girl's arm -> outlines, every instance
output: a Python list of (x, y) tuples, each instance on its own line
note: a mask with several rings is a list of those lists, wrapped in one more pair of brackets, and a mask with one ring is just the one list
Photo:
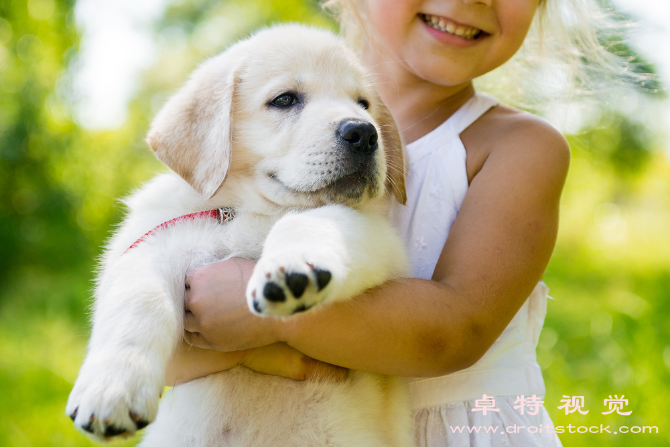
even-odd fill
[(224, 371), (240, 365), (247, 367), (257, 372), (289, 378), (295, 380), (332, 380), (337, 381), (346, 377), (347, 369), (323, 363), (309, 357), (292, 348), (284, 343), (276, 343), (263, 347), (239, 351), (225, 352), (195, 347), (182, 342), (173, 355), (167, 370), (166, 379), (166, 385), (174, 386), (194, 380), (216, 372)]
[(168, 366), (166, 373), (166, 386), (176, 386), (205, 376), (213, 373), (230, 369), (241, 364), (247, 351), (222, 352), (203, 349), (182, 342), (174, 352)]
[[(282, 341), (313, 358), (349, 368), (400, 376), (436, 376), (462, 369), (475, 363), (489, 348), (508, 324), (542, 276), (553, 250), (557, 233), (559, 201), (569, 163), (569, 151), (565, 138), (547, 124), (526, 114), (516, 113), (499, 120), (497, 133), (494, 126), (489, 126), (484, 143), (493, 147), (473, 179), (437, 264), (432, 281), (409, 279), (396, 280), (371, 290), (351, 301), (333, 304), (283, 320), (255, 317), (246, 310), (244, 296), (232, 297), (223, 304), (215, 288), (208, 287), (209, 277), (206, 271), (197, 281), (199, 291), (192, 296), (190, 317), (187, 321), (191, 341), (200, 346), (226, 351), (250, 348)], [(217, 305), (221, 312), (211, 311)]]

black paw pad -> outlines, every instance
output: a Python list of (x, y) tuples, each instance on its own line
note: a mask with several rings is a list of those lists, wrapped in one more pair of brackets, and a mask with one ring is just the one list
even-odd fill
[(330, 281), (332, 277), (332, 275), (329, 271), (325, 270), (322, 270), (318, 268), (314, 270), (316, 277), (318, 289), (320, 291), (325, 287), (327, 286)]
[(258, 313), (262, 313), (262, 309), (259, 303), (255, 300), (253, 300), (252, 303), (254, 310)]
[(276, 284), (272, 282), (268, 282), (264, 287), (263, 294), (268, 301), (275, 302), (284, 302), (286, 299), (285, 295), (282, 289)]
[(148, 421), (141, 419), (141, 416), (137, 413), (131, 410), (129, 413), (130, 418), (134, 421), (136, 426), (137, 430), (140, 430), (146, 427), (149, 423)]
[(286, 283), (288, 287), (291, 291), (295, 298), (300, 298), (303, 294), (308, 284), (309, 280), (306, 274), (298, 273), (291, 273), (286, 275)]
[(70, 416), (69, 414), (70, 419), (73, 421), (75, 420), (78, 413), (78, 406), (73, 412)]
[(107, 437), (111, 437), (116, 436), (122, 434), (126, 432), (126, 428), (117, 427), (112, 425), (106, 427), (104, 432), (104, 436)]
[(94, 432), (94, 430), (92, 422), (90, 422), (85, 425), (81, 427), (81, 429), (89, 433), (93, 434)]
[(295, 314), (303, 312), (311, 308), (313, 306), (306, 306), (303, 304), (301, 304), (301, 305), (295, 308), (292, 313)]
[(149, 424), (149, 422), (141, 419), (135, 422), (138, 431), (148, 426)]

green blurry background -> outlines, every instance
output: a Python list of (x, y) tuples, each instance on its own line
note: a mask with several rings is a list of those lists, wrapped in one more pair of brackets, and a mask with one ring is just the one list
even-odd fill
[[(142, 141), (149, 122), (166, 97), (184, 79), (198, 61), (258, 27), (271, 22), (292, 20), (336, 28), (314, 2), (295, 0), (170, 0), (145, 27), (156, 46), (135, 86), (126, 116), (109, 131), (84, 126), (87, 113), (76, 113), (78, 94), (76, 73), (85, 41), (73, 0), (4, 0), (0, 5), (0, 446), (82, 446), (91, 444), (74, 430), (63, 409), (84, 354), (88, 334), (87, 315), (95, 260), (106, 237), (123, 213), (117, 200), (162, 168)], [(573, 162), (564, 197), (559, 241), (545, 278), (553, 297), (538, 353), (549, 391), (544, 402), (556, 425), (610, 425), (613, 432), (619, 425), (658, 426), (659, 434), (561, 435), (564, 446), (664, 446), (670, 444), (669, 396), (670, 348), (670, 162), (667, 135), (659, 132), (661, 114), (646, 112), (662, 110), (663, 98), (648, 91), (629, 92), (628, 114), (605, 106), (583, 122), (592, 123), (569, 137), (573, 150)], [(629, 401), (630, 416), (602, 416), (604, 398), (623, 394)], [(589, 415), (566, 414), (557, 409), (563, 396), (584, 396)]]

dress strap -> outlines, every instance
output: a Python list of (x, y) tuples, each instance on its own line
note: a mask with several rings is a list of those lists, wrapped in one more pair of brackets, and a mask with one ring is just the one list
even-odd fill
[(436, 150), (444, 150), (446, 146), (453, 147), (452, 141), (456, 140), (460, 141), (460, 133), (464, 130), (491, 108), (499, 104), (497, 99), (489, 95), (481, 93), (477, 93), (472, 97), (443, 123), (427, 134), (406, 146), (408, 152), (410, 156), (409, 159), (410, 164), (415, 163), (424, 157)]
[(461, 133), (491, 108), (499, 104), (498, 98), (482, 93), (477, 93), (472, 97), (447, 121), (451, 121), (452, 129), (453, 134), (458, 135)]

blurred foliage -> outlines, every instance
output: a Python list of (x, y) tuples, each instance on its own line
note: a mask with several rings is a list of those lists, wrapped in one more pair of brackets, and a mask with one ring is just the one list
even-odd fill
[[(670, 329), (667, 324), (670, 308), (670, 181), (670, 165), (667, 154), (658, 151), (651, 139), (644, 139), (645, 131), (637, 133), (637, 127), (619, 118), (607, 120), (607, 125), (570, 139), (573, 152), (573, 161), (564, 194), (558, 243), (545, 277), (555, 301), (549, 303), (549, 312), (538, 350), (538, 356), (547, 384), (546, 406), (556, 425), (610, 425), (612, 433), (619, 426), (658, 426), (659, 435), (624, 435), (566, 434), (561, 436), (565, 446), (614, 445), (662, 446), (670, 443), (670, 416), (663, 410), (670, 387)], [(630, 416), (602, 415), (604, 398), (624, 394), (629, 401)], [(563, 396), (585, 396), (588, 415), (566, 414), (557, 408)], [(628, 144), (634, 140), (640, 158), (625, 166), (613, 153), (628, 154), (631, 148), (613, 146)]]
[[(71, 116), (69, 68), (76, 56), (80, 39), (73, 18), (73, 0), (11, 0), (0, 3), (0, 276), (0, 446), (87, 446), (93, 444), (74, 430), (64, 411), (65, 403), (83, 357), (88, 333), (86, 312), (95, 262), (107, 235), (123, 214), (117, 200), (162, 168), (142, 141), (150, 120), (167, 96), (201, 60), (259, 27), (276, 21), (296, 21), (334, 28), (332, 21), (321, 14), (317, 2), (296, 0), (173, 0), (155, 30), (160, 52), (155, 64), (145, 73), (139, 95), (130, 104), (129, 120), (119, 129), (104, 132), (81, 129)], [(664, 411), (664, 400), (670, 391), (670, 329), (667, 323), (670, 311), (670, 163), (659, 137), (651, 127), (617, 111), (601, 110), (597, 124), (570, 138), (574, 157), (564, 197), (559, 241), (545, 278), (556, 300), (552, 302), (537, 354), (547, 382), (546, 406), (557, 425), (658, 425), (659, 435), (617, 435), (565, 434), (561, 437), (565, 446), (664, 446), (670, 444), (669, 417)], [(625, 394), (632, 416), (602, 416), (604, 398)], [(558, 408), (563, 395), (584, 395), (589, 415), (563, 414)], [(134, 440), (116, 445), (135, 445)]]
[(75, 210), (61, 184), (53, 179), (53, 160), (60, 153), (73, 145), (79, 135), (76, 127), (65, 115), (59, 100), (57, 82), (68, 60), (76, 49), (76, 33), (72, 26), (71, 3), (52, 4), (49, 19), (35, 19), (30, 16), (25, 4), (17, 2), (3, 2), (0, 6), (0, 43), (0, 131), (0, 192), (4, 200), (0, 204), (0, 250), (8, 255), (0, 256), (0, 287), (21, 266), (30, 265), (52, 271), (60, 270), (75, 260), (89, 257), (87, 243), (72, 227), (72, 218)]

